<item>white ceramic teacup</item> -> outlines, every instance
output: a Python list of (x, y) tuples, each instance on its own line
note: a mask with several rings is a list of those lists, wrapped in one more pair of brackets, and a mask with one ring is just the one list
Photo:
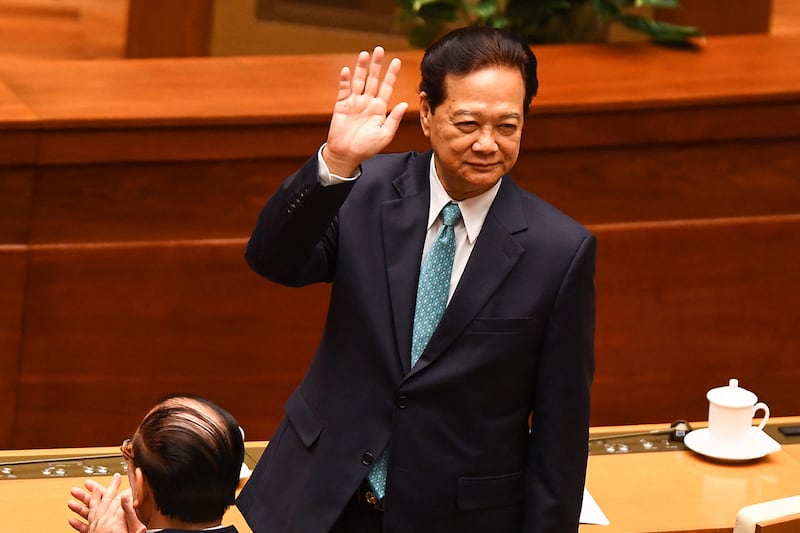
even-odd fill
[[(763, 429), (769, 418), (770, 412), (768, 406), (763, 402), (758, 402), (755, 394), (745, 389), (738, 387), (738, 379), (730, 379), (728, 386), (718, 387), (708, 391), (707, 396), (709, 403), (709, 442), (715, 449), (734, 452), (746, 448), (753, 442), (753, 438)], [(763, 410), (763, 419), (757, 427), (753, 427), (753, 419), (759, 410)]]

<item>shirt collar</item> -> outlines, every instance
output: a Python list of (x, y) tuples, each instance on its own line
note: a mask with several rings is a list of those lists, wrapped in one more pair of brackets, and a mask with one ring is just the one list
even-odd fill
[[(502, 177), (492, 188), (479, 195), (457, 202), (461, 211), (468, 241), (472, 244), (479, 234), (484, 223), (489, 210), (499, 190), (502, 181)], [(448, 203), (456, 201), (451, 199), (440, 182), (434, 163), (435, 155), (431, 155), (429, 176), (430, 188), (430, 204), (427, 228), (430, 229), (438, 217), (444, 206)]]

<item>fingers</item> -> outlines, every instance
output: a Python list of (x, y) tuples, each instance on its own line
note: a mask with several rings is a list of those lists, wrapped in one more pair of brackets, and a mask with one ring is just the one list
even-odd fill
[(381, 79), (385, 53), (382, 47), (377, 46), (371, 55), (365, 51), (361, 52), (352, 71), (345, 67), (341, 69), (336, 103), (331, 119), (326, 146), (323, 150), (322, 156), (330, 172), (339, 175), (349, 175), (361, 162), (382, 150), (392, 139), (407, 108), (407, 104), (398, 105), (387, 115), (390, 100), (401, 66), (400, 60), (396, 58), (390, 61), (385, 73)]
[(76, 487), (72, 487), (69, 492), (74, 499), (68, 501), (67, 505), (69, 509), (83, 519), (73, 518), (68, 519), (69, 525), (75, 530), (80, 533), (88, 533), (89, 527), (87, 522), (89, 517), (92, 493), (92, 489), (96, 486), (102, 486), (92, 480), (87, 479), (83, 482), (89, 491)]
[[(71, 528), (80, 533), (88, 533), (104, 531), (112, 532), (147, 533), (141, 523), (136, 518), (131, 501), (131, 494), (129, 489), (118, 494), (122, 481), (122, 476), (117, 473), (112, 477), (108, 487), (91, 479), (87, 479), (83, 482), (87, 490), (74, 487), (69, 491), (74, 499), (68, 501), (67, 505), (79, 518), (70, 518), (68, 522)], [(127, 497), (127, 510), (123, 508), (123, 497)]]
[(382, 47), (376, 46), (373, 52), (371, 61), (369, 65), (369, 71), (364, 90), (364, 95), (373, 96), (377, 95), (380, 79), (380, 75), (384, 57), (384, 51)]
[(401, 61), (397, 58), (392, 59), (382, 81), (380, 77), (385, 54), (382, 47), (376, 46), (371, 56), (367, 51), (360, 52), (353, 72), (347, 67), (341, 68), (337, 96), (337, 101), (345, 101), (352, 95), (358, 96), (362, 95), (376, 97), (386, 102), (390, 100), (401, 66)]
[[(74, 499), (69, 500), (67, 505), (70, 510), (84, 520), (88, 521), (90, 508), (91, 494), (92, 493), (77, 487), (72, 487), (69, 492)], [(88, 524), (76, 518), (71, 518), (68, 520), (71, 527), (80, 533), (88, 533)], [(84, 483), (89, 489), (100, 484), (88, 479)]]
[(93, 491), (94, 487), (99, 486), (100, 484), (94, 480), (90, 478), (86, 478), (84, 481), (84, 485), (86, 488), (90, 493)]
[(122, 481), (120, 474), (116, 473), (112, 477), (112, 479), (106, 492), (106, 496), (109, 499), (113, 499), (116, 495)]
[(88, 505), (89, 510), (87, 518), (91, 524), (96, 516), (103, 515), (111, 504), (115, 497), (118, 489), (121, 483), (121, 476), (116, 472), (112, 478), (108, 488), (106, 488), (101, 484), (89, 479), (86, 480), (85, 484), (91, 491), (91, 496)]
[(385, 102), (389, 102), (393, 92), (394, 85), (398, 77), (401, 66), (401, 61), (397, 58), (393, 58), (389, 65), (388, 69), (380, 86), (380, 90), (378, 94), (378, 97)]
[(89, 508), (83, 503), (74, 500), (70, 500), (67, 505), (69, 509), (79, 516), (84, 519), (88, 519), (89, 512)]
[(88, 506), (90, 499), (90, 493), (82, 489), (77, 487), (70, 488), (70, 495), (78, 501), (84, 505)]
[(90, 484), (88, 479), (86, 483), (87, 488), (91, 488), (91, 496), (88, 505), (89, 510), (87, 517), (91, 523), (93, 518), (97, 513), (103, 498), (104, 488), (101, 484), (97, 483)]
[[(385, 53), (383, 47), (377, 46), (373, 51), (372, 55), (365, 51), (360, 52), (352, 78), (351, 89), (352, 94), (358, 95), (362, 94), (370, 96), (376, 96), (381, 85), (380, 80), (380, 75), (382, 68)], [(340, 84), (340, 95), (341, 93), (341, 82)], [(396, 78), (396, 71), (394, 75)]]
[(348, 67), (343, 67), (340, 72), (340, 78), (337, 96), (337, 101), (341, 101), (345, 100), (349, 97), (351, 93), (351, 89), (350, 70)]
[(89, 529), (89, 525), (79, 520), (71, 517), (68, 521), (70, 526), (74, 529), (80, 533), (88, 533)]
[(365, 88), (368, 69), (370, 62), (370, 56), (368, 52), (362, 50), (359, 54), (352, 78), (351, 89), (352, 93), (358, 95), (363, 93)]

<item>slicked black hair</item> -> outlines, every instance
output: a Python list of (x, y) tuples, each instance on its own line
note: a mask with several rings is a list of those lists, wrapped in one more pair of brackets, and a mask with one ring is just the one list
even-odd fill
[(234, 501), (244, 454), (243, 438), (238, 424), (231, 414), (211, 401), (194, 395), (180, 394), (165, 398), (145, 416), (133, 438), (133, 464), (140, 468), (153, 492), (156, 506), (163, 515), (189, 523), (204, 523), (220, 519), (226, 510)]
[(432, 112), (446, 99), (445, 77), (449, 74), (459, 77), (487, 67), (510, 67), (519, 69), (525, 85), (525, 95), (523, 105), (524, 113), (528, 113), (531, 102), (538, 90), (537, 67), (537, 59), (524, 38), (505, 30), (483, 26), (468, 26), (451, 31), (426, 50), (421, 63), (421, 81), (419, 89), (427, 95), (427, 100)]

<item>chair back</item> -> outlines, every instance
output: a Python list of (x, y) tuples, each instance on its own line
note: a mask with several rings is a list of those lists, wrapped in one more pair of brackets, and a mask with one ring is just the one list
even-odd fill
[(743, 507), (737, 514), (736, 521), (733, 533), (800, 533), (800, 496), (792, 496)]

